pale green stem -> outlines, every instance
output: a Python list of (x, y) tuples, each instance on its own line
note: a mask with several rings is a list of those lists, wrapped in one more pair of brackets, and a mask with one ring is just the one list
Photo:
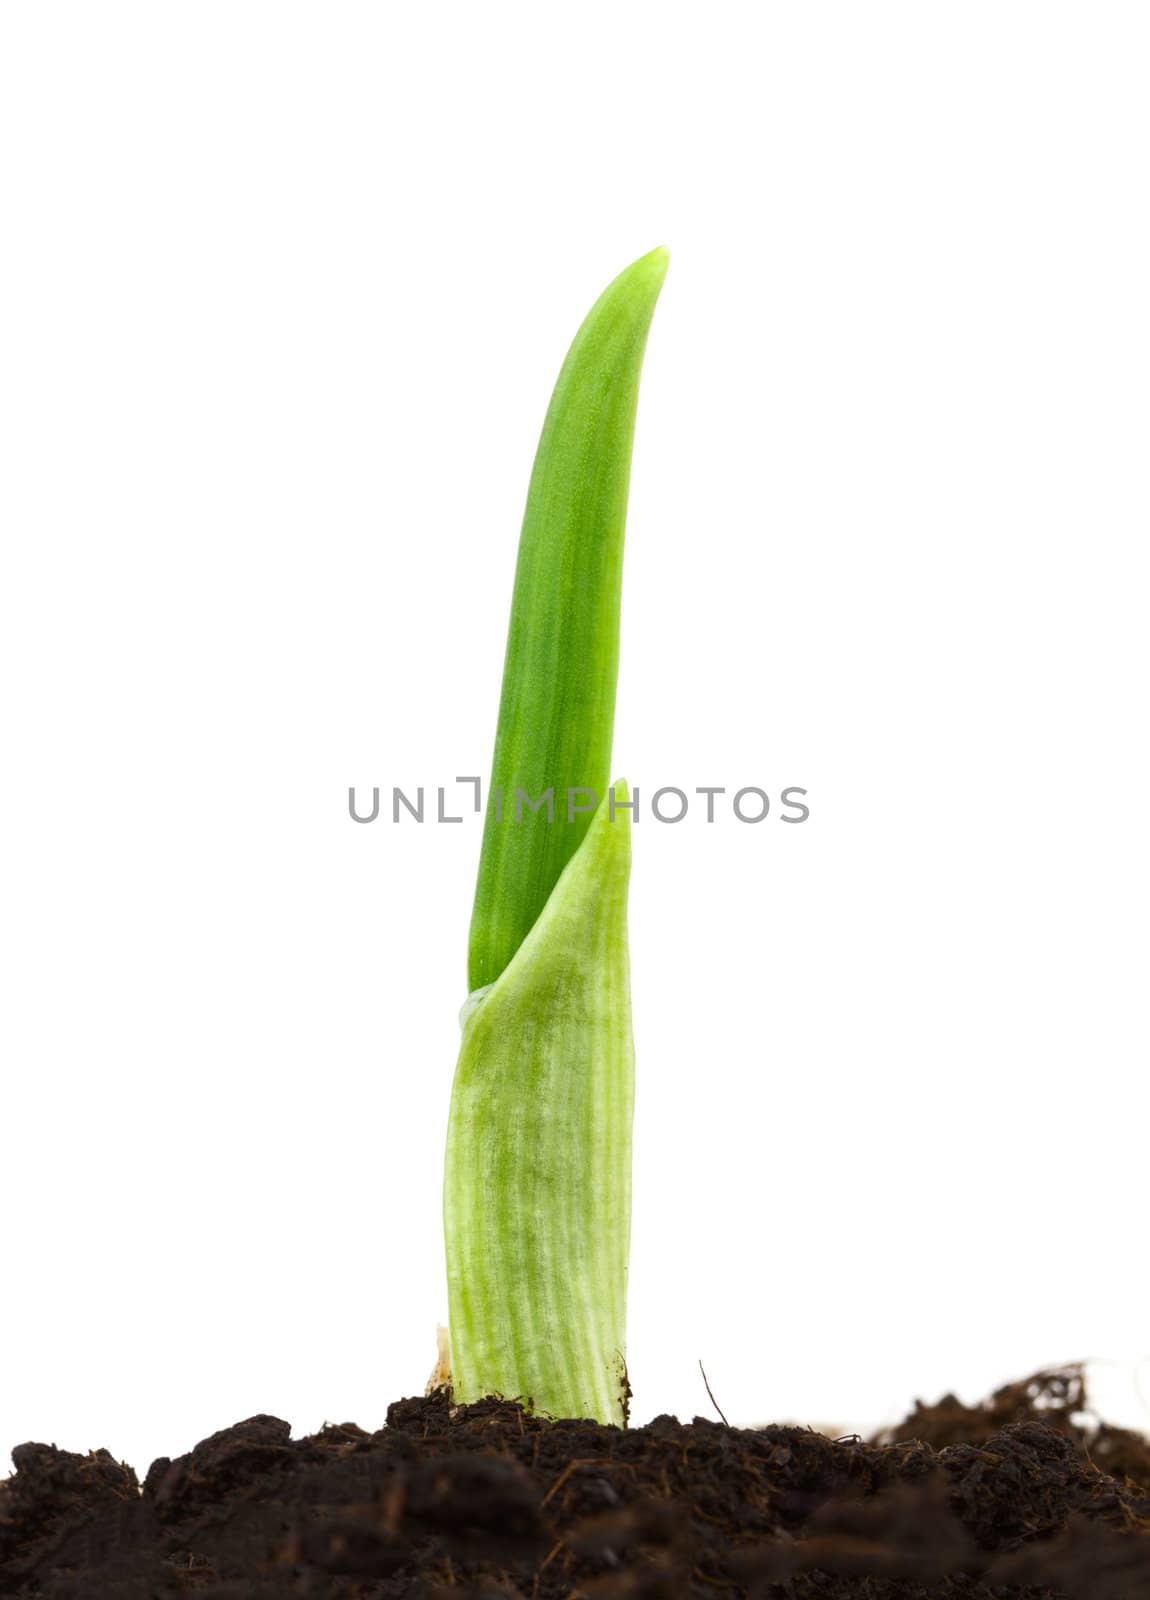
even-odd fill
[(626, 911), (630, 858), (629, 812), (603, 801), (578, 852), (568, 865), (534, 927), (498, 980), (467, 1003), (450, 1113), (445, 1182), (445, 1208), (453, 1387), (456, 1400), (467, 1404), (493, 1392), (520, 1399), (551, 1416), (590, 1416), (622, 1425), (634, 1064), (630, 1009)]

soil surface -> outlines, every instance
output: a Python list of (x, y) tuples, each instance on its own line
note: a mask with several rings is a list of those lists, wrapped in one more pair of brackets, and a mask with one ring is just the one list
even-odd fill
[(876, 1440), (837, 1439), (791, 1425), (739, 1430), (701, 1417), (686, 1425), (668, 1416), (626, 1432), (582, 1421), (547, 1423), (504, 1401), (453, 1409), (445, 1395), (394, 1402), (379, 1432), (344, 1423), (292, 1441), (288, 1421), (259, 1415), (211, 1436), (185, 1456), (153, 1462), (143, 1482), (103, 1449), (79, 1454), (32, 1442), (14, 1449), (15, 1473), (0, 1485), (0, 1595), (65, 1600), (160, 1600), (194, 1593), (215, 1600), (414, 1596), (435, 1600), (514, 1596), (638, 1600), (747, 1595), (767, 1600), (944, 1596), (954, 1600), (1150, 1600), (1150, 1441), (1091, 1418), (1080, 1368), (1068, 1368), (1009, 1386), (975, 1409), (948, 1397)]

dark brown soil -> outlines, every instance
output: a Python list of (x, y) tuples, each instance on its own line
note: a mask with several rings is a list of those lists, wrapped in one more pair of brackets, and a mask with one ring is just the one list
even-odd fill
[(293, 1442), (288, 1422), (261, 1415), (213, 1435), (184, 1457), (154, 1461), (143, 1483), (102, 1449), (83, 1456), (38, 1443), (16, 1447), (14, 1475), (0, 1486), (0, 1595), (60, 1600), (158, 1600), (191, 1594), (225, 1600), (261, 1597), (515, 1596), (634, 1600), (746, 1594), (768, 1600), (833, 1600), (842, 1596), (1134, 1600), (1150, 1597), (1150, 1442), (1091, 1420), (1080, 1370), (1068, 1369), (1006, 1388), (973, 1410), (948, 1396), (879, 1440), (838, 1439), (787, 1425), (738, 1430), (700, 1417), (685, 1426), (669, 1416), (624, 1432), (586, 1422), (547, 1423), (497, 1400), (454, 1411), (444, 1396), (395, 1402), (377, 1433), (346, 1423)]

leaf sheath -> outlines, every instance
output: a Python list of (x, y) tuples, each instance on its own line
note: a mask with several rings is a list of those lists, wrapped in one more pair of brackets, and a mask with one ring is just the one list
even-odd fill
[(497, 982), (468, 1001), (450, 1111), (444, 1194), (453, 1390), (457, 1402), (470, 1403), (492, 1393), (521, 1398), (550, 1416), (588, 1416), (622, 1425), (634, 1069), (626, 917), (630, 856), (629, 812), (604, 802), (532, 930)]

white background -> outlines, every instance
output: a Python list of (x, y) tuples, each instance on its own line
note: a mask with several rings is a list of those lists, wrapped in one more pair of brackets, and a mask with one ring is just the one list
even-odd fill
[(645, 365), (631, 504), (615, 770), (636, 785), (807, 787), (810, 822), (640, 824), (631, 897), (638, 1092), (629, 1356), (638, 1418), (709, 1411), (697, 1360), (730, 1419), (875, 1425), (953, 1387), (970, 1399), (1041, 1364), (1095, 1355), (1109, 1413), (1143, 1422), (1133, 1371), (1150, 1346), (1146, 1269), (1146, 575), (1150, 242), (1150, 17), (1140, 4), (276, 4), (6, 4), (0, 17), (3, 520), (3, 1279), (0, 1438), (108, 1448), (140, 1467), (252, 1412), (380, 1425), (389, 1400), (423, 1389), (445, 1305), (438, 1191), (479, 826), (354, 825), (346, 789), (444, 783), (488, 770), (519, 521), (538, 428), (568, 339), (606, 280), (658, 242), (674, 254)]

